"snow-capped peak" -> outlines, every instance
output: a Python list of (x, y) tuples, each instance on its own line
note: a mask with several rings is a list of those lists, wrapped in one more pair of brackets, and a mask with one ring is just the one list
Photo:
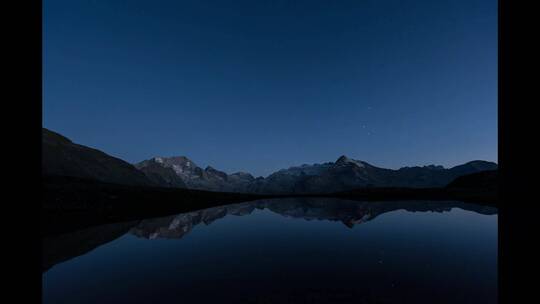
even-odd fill
[(349, 158), (347, 156), (343, 155), (336, 160), (335, 164), (341, 165), (346, 164), (353, 164), (361, 168), (365, 167), (364, 163), (360, 161)]

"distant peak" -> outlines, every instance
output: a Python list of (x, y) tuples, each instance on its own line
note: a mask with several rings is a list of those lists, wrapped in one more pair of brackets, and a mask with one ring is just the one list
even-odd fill
[(470, 161), (464, 164), (497, 164), (494, 162), (482, 160), (472, 160), (474, 161)]
[(345, 155), (342, 155), (336, 160), (335, 164), (340, 165), (353, 164), (359, 167), (363, 167), (366, 165), (361, 161), (355, 160), (350, 158)]
[(185, 156), (171, 156), (173, 157), (168, 157), (167, 159), (179, 161), (191, 161), (190, 159)]
[(194, 162), (185, 156), (174, 156), (167, 159), (173, 162), (172, 163), (185, 165), (189, 167), (192, 166), (196, 166)]
[(196, 167), (196, 164), (188, 158), (184, 156), (177, 156), (167, 157), (157, 156), (152, 158), (148, 161), (152, 161), (163, 165), (164, 166), (172, 166), (176, 165), (190, 167)]
[(494, 162), (487, 161), (481, 160), (474, 160), (466, 163), (462, 165), (459, 165), (452, 168), (467, 167), (472, 167), (477, 169), (488, 170), (493, 170), (498, 168), (498, 164)]
[(350, 159), (345, 155), (341, 155), (336, 161), (336, 163), (341, 163), (350, 161)]

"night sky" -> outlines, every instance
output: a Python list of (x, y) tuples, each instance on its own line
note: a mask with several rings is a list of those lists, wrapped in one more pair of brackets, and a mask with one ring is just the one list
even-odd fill
[(132, 163), (156, 156), (185, 155), (201, 166), (211, 165), (226, 172), (247, 171), (255, 175), (266, 175), (278, 169), (308, 163), (334, 161), (342, 154), (382, 167), (397, 168), (404, 166), (438, 164), (448, 167), (477, 159), (497, 161), (497, 0), (345, 1), (208, 1), (204, 0), (184, 1), (130, 1), (43, 0), (43, 126), (66, 136), (78, 143), (96, 148)]

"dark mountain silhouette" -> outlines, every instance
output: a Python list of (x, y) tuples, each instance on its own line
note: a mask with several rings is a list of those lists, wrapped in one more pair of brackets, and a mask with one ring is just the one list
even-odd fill
[(59, 134), (43, 128), (42, 131), (42, 174), (46, 176), (66, 176), (92, 179), (110, 183), (144, 186), (155, 185), (142, 172), (138, 170), (132, 165), (120, 159), (113, 157), (95, 149), (73, 143), (71, 140)]
[(498, 170), (490, 170), (486, 171), (478, 172), (461, 176), (457, 178), (453, 181), (447, 185), (447, 188), (460, 189), (475, 189), (479, 188), (483, 189), (496, 190), (497, 188), (498, 174)]
[(139, 221), (115, 223), (97, 226), (60, 235), (46, 237), (42, 239), (42, 271), (46, 271), (56, 264), (63, 262), (77, 256), (82, 255), (102, 245), (112, 241), (125, 234), (133, 227), (137, 225)]

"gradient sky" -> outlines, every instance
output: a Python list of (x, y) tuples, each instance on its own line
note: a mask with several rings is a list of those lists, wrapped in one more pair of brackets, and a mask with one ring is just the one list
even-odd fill
[(257, 175), (266, 175), (278, 169), (305, 163), (333, 161), (343, 154), (383, 167), (396, 168), (403, 166), (438, 164), (448, 167), (476, 159), (497, 161), (497, 0), (343, 1), (230, 1), (184, 0), (168, 1), (128, 0), (121, 1), (43, 0), (43, 126), (66, 136), (78, 143), (93, 147), (132, 163), (156, 156), (185, 155), (201, 166), (211, 165), (226, 172), (247, 171)]

